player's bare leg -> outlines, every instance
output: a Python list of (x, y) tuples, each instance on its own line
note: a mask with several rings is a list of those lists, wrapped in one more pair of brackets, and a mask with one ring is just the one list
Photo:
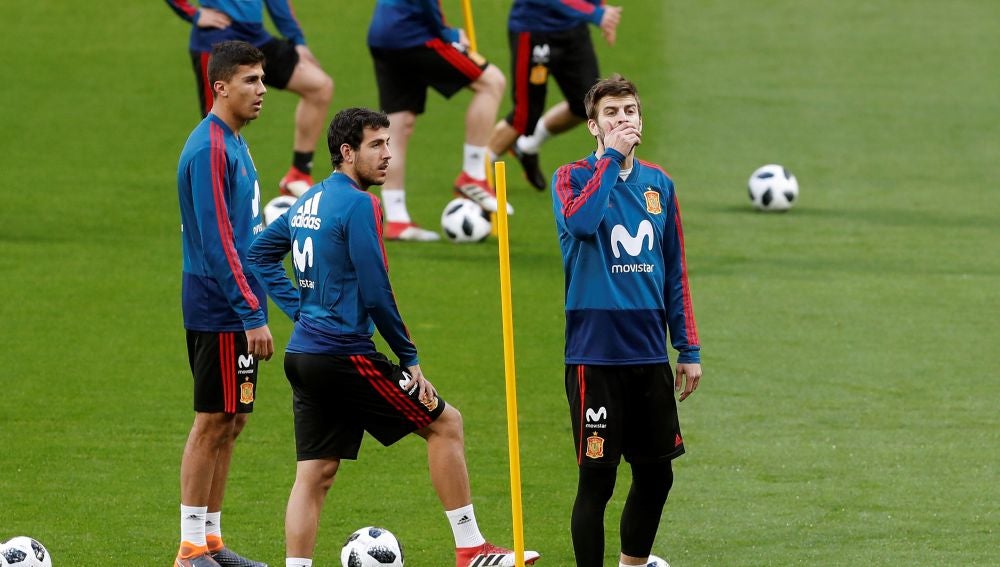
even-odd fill
[[(219, 470), (220, 455), (225, 454), (231, 457), (231, 445), (235, 438), (233, 433), (236, 421), (236, 414), (197, 412), (184, 449), (181, 466), (181, 498), (182, 510), (189, 508), (201, 508), (200, 517), (185, 518), (182, 514), (182, 539), (178, 553), (178, 559), (188, 559), (204, 555), (208, 552), (207, 542), (205, 538), (204, 515), (210, 507), (214, 512), (220, 509), (225, 484), (224, 478), (220, 480), (222, 489), (213, 503), (213, 488), (216, 484), (216, 477), (224, 475), (228, 470), (228, 459), (222, 471)], [(229, 450), (223, 450), (229, 444)]]
[[(464, 438), (462, 417), (458, 410), (448, 405), (440, 416), (430, 425), (416, 432), (427, 441), (428, 461), (432, 483), (444, 507), (456, 541), (456, 567), (466, 567), (473, 565), (514, 565), (514, 556), (511, 550), (495, 546), (486, 541), (479, 530), (471, 500), (471, 491), (464, 451)], [(524, 557), (526, 564), (532, 564), (540, 555), (535, 551), (525, 551)]]
[(286, 557), (312, 558), (315, 547), (321, 513), (326, 496), (333, 483), (340, 463), (340, 459), (318, 459), (314, 460), (298, 461), (296, 469), (296, 478), (287, 505), (285, 523)]
[[(476, 202), (486, 211), (495, 213), (497, 206), (496, 195), (486, 179), (487, 147), (493, 130), (497, 112), (506, 86), (506, 79), (497, 66), (490, 64), (470, 87), (475, 92), (466, 113), (466, 132), (463, 165), (463, 170), (455, 182), (456, 193)], [(508, 214), (513, 214), (513, 208), (507, 203)]]
[(386, 222), (384, 226), (383, 239), (390, 240), (426, 242), (440, 240), (438, 233), (424, 229), (412, 222), (406, 204), (405, 178), (408, 144), (415, 128), (416, 114), (410, 111), (400, 111), (389, 114), (389, 145), (392, 155), (390, 159), (385, 182), (381, 191), (382, 202), (386, 217)]
[[(315, 150), (317, 142), (323, 131), (334, 90), (334, 83), (331, 77), (325, 73), (313, 56), (304, 46), (299, 46), (300, 59), (285, 89), (300, 96), (296, 109), (293, 148), (296, 153), (312, 154)], [(279, 184), (284, 193), (299, 196), (312, 185), (311, 171), (302, 171), (292, 167)]]
[(427, 440), (428, 462), (432, 484), (446, 510), (451, 510), (471, 504), (471, 492), (464, 450), (464, 437), (462, 416), (458, 410), (449, 405), (435, 421), (416, 433)]

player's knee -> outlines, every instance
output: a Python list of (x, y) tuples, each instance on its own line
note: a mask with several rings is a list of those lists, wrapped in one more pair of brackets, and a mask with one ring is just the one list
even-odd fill
[(410, 112), (397, 112), (389, 115), (390, 125), (390, 136), (395, 144), (405, 143), (409, 138), (414, 130), (416, 119), (416, 115)]
[(454, 406), (448, 405), (439, 417), (432, 423), (432, 429), (434, 433), (458, 443), (464, 443), (464, 429), (463, 418), (460, 412)]
[(494, 65), (490, 64), (479, 77), (476, 82), (479, 86), (479, 90), (501, 98), (502, 98), (506, 88), (506, 78), (501, 70)]

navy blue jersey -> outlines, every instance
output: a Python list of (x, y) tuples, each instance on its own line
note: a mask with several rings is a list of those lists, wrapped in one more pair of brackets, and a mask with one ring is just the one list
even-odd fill
[[(344, 355), (369, 354), (376, 352), (372, 337), (376, 328), (398, 358), (402, 367), (418, 364), (417, 352), (399, 313), (388, 276), (388, 264), (382, 241), (382, 211), (378, 198), (362, 189), (347, 175), (336, 171), (306, 192), (287, 212), (269, 225), (252, 246), (249, 257), (252, 268), (260, 277), (277, 305), (297, 320), (286, 352)], [(298, 285), (298, 293), (284, 272), (282, 261), (291, 250), (293, 258), (294, 277)]]
[(203, 28), (196, 26), (200, 14), (198, 8), (191, 4), (189, 0), (165, 0), (178, 16), (193, 24), (190, 40), (190, 51), (209, 52), (214, 44), (226, 40), (242, 40), (259, 47), (273, 38), (265, 28), (263, 22), (263, 9), (265, 5), (275, 26), (282, 35), (297, 45), (305, 44), (304, 35), (291, 7), (290, 0), (202, 0), (198, 3), (201, 7), (214, 9), (223, 12), (233, 21), (227, 29)]
[(457, 42), (459, 38), (458, 30), (447, 25), (439, 4), (436, 0), (377, 0), (368, 33), (367, 40), (370, 47), (385, 49), (404, 49), (424, 45), (435, 38), (450, 43)]
[(613, 149), (607, 149), (599, 160), (595, 155), (557, 169), (552, 181), (554, 209), (565, 274), (566, 342), (565, 355), (567, 364), (615, 365), (667, 363), (666, 334), (668, 328), (672, 345), (679, 352), (678, 363), (700, 363), (700, 350), (687, 276), (681, 220), (672, 180), (660, 167), (635, 159), (632, 171), (623, 182), (619, 177), (623, 155)]
[(604, 0), (515, 0), (511, 8), (508, 22), (509, 30), (516, 33), (525, 32), (547, 32), (568, 30), (586, 22), (599, 26), (604, 14)]
[(239, 331), (260, 327), (266, 324), (266, 302), (263, 288), (252, 274), (244, 272), (247, 255), (255, 234), (263, 230), (258, 177), (244, 139), (236, 134), (217, 116), (209, 113), (191, 133), (182, 151), (178, 166), (177, 181), (181, 218), (183, 263), (182, 300), (185, 329), (197, 331)]

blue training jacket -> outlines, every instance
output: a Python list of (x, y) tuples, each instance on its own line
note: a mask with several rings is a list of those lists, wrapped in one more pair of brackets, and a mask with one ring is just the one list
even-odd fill
[(214, 332), (249, 330), (265, 325), (267, 321), (266, 301), (263, 288), (252, 274), (244, 271), (248, 251), (255, 234), (263, 230), (258, 178), (244, 139), (234, 133), (220, 118), (210, 113), (198, 125), (190, 135), (182, 151), (178, 166), (177, 181), (181, 220), (183, 263), (182, 300), (185, 329)]
[(700, 363), (700, 349), (687, 277), (682, 225), (673, 182), (661, 168), (651, 163), (635, 159), (632, 171), (623, 182), (619, 176), (624, 155), (609, 147), (599, 160), (595, 155), (559, 168), (552, 178), (553, 203), (565, 274), (566, 344), (566, 364), (620, 365), (669, 362), (666, 349), (667, 329), (673, 346), (679, 353), (677, 361), (683, 363)]
[(447, 25), (439, 4), (436, 0), (377, 0), (368, 32), (367, 40), (370, 47), (385, 49), (404, 49), (424, 45), (428, 42), (437, 39), (449, 43), (457, 42), (459, 38), (458, 30)]
[[(252, 245), (249, 256), (252, 269), (258, 274), (277, 305), (296, 322), (286, 352), (344, 355), (371, 354), (376, 351), (372, 336), (376, 328), (398, 358), (402, 367), (418, 364), (417, 352), (399, 313), (388, 275), (388, 264), (382, 241), (382, 209), (377, 197), (362, 189), (348, 175), (335, 171), (326, 179), (311, 188), (283, 215), (271, 223)], [(298, 285), (297, 292), (286, 275), (282, 260), (291, 250), (293, 258), (294, 277)]]
[(573, 28), (584, 22), (588, 22), (599, 26), (604, 14), (604, 0), (515, 0), (511, 8), (508, 23), (509, 30), (516, 33), (525, 32), (546, 32), (561, 31)]
[(263, 10), (264, 4), (275, 26), (282, 35), (298, 46), (306, 43), (302, 29), (294, 15), (290, 0), (203, 0), (199, 2), (200, 7), (211, 8), (223, 12), (231, 18), (233, 24), (225, 29), (201, 28), (196, 25), (200, 14), (199, 7), (191, 4), (190, 0), (165, 0), (171, 9), (180, 17), (193, 24), (190, 39), (190, 50), (200, 52), (210, 52), (213, 44), (227, 40), (242, 40), (259, 47), (274, 37), (265, 28), (263, 22)]

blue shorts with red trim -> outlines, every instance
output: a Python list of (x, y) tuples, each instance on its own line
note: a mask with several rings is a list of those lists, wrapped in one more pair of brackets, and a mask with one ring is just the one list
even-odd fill
[(438, 397), (425, 404), (418, 399), (419, 391), (410, 388), (410, 377), (403, 368), (391, 362), (381, 353), (358, 355), (338, 355), (286, 353), (284, 364), (286, 376), (293, 390), (293, 408), (297, 457), (299, 461), (328, 458), (357, 459), (363, 435), (366, 430), (385, 446), (391, 445), (407, 435), (432, 423), (445, 410), (445, 401)]

